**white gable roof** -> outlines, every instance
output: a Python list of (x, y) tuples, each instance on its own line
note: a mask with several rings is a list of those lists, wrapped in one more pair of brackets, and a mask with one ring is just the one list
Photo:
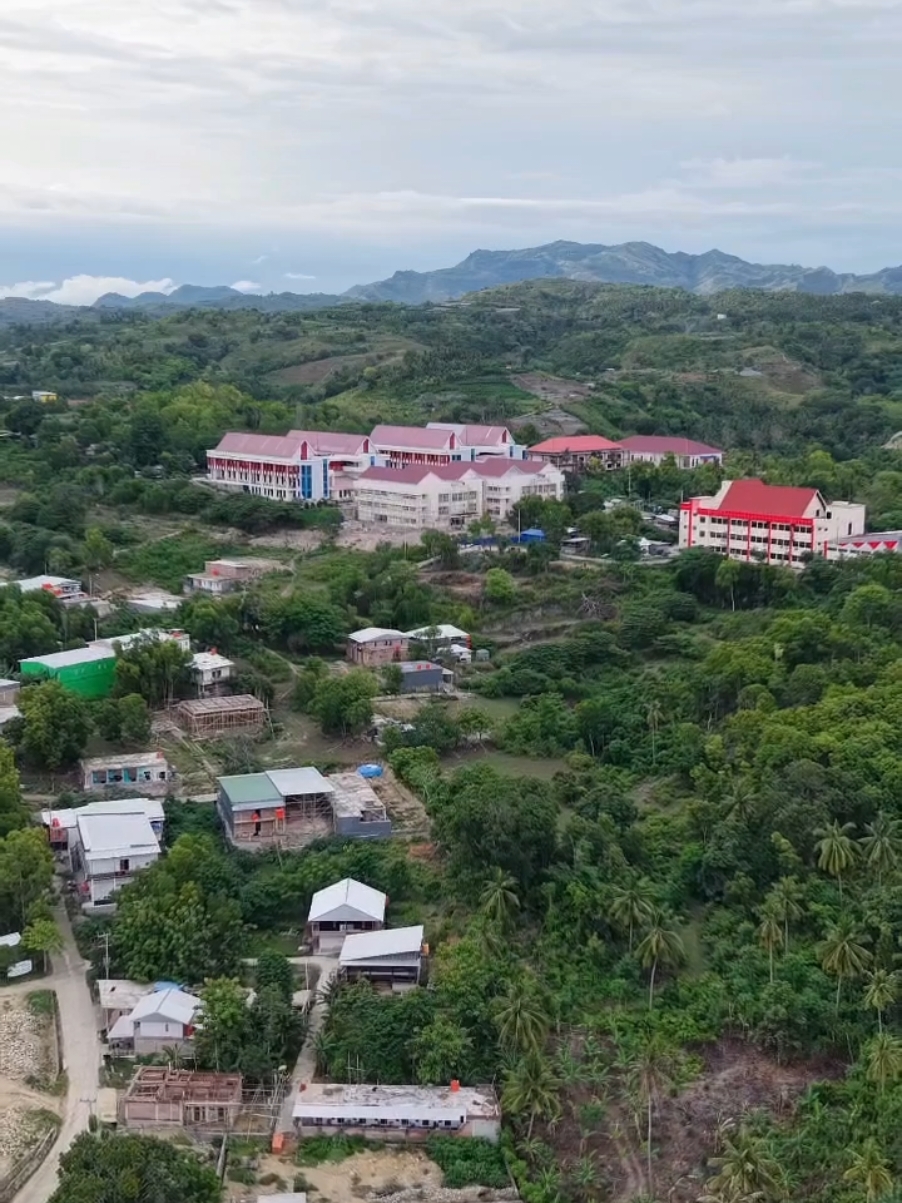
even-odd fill
[(424, 935), (424, 929), (422, 925), (352, 934), (345, 937), (339, 959), (341, 965), (368, 961), (378, 958), (388, 958), (419, 953), (422, 947)]
[(192, 1023), (195, 1013), (201, 1005), (200, 998), (179, 989), (169, 989), (149, 994), (138, 1002), (128, 1018), (133, 1023), (159, 1016), (168, 1021), (184, 1024)]
[(386, 894), (353, 879), (346, 878), (314, 893), (308, 916), (308, 922), (331, 921), (350, 921), (355, 920), (383, 922), (386, 904)]
[(375, 627), (367, 627), (351, 633), (348, 637), (354, 643), (366, 643), (389, 639), (398, 640), (406, 638), (403, 632), (394, 629)]

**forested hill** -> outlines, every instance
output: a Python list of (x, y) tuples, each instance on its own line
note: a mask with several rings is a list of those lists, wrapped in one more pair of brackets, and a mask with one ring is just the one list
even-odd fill
[[(368, 431), (378, 421), (491, 420), (526, 423), (526, 437), (582, 427), (612, 436), (636, 432), (680, 433), (732, 449), (798, 451), (818, 444), (841, 459), (875, 450), (902, 427), (902, 298), (854, 294), (832, 297), (741, 290), (704, 298), (679, 290), (534, 280), (474, 295), (455, 305), (410, 307), (358, 303), (312, 312), (273, 314), (186, 309), (166, 316), (98, 311), (47, 327), (20, 326), (0, 330), (0, 393), (10, 399), (41, 388), (60, 392), (60, 431), (75, 421), (65, 402), (103, 398), (105, 413), (121, 413), (147, 395), (162, 406), (175, 391), (194, 382), (234, 386), (242, 396), (221, 415), (220, 422), (274, 431), (298, 424)], [(184, 433), (194, 458), (220, 431), (196, 426)], [(10, 426), (28, 433), (46, 413), (28, 414), (29, 400)]]

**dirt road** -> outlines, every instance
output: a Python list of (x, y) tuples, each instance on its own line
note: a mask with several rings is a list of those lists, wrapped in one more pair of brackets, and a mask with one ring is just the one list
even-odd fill
[(26, 993), (40, 987), (56, 991), (61, 1019), (63, 1065), (68, 1077), (68, 1089), (62, 1108), (62, 1121), (57, 1139), (46, 1159), (15, 1197), (14, 1203), (47, 1203), (57, 1184), (59, 1159), (79, 1133), (87, 1129), (89, 1116), (97, 1098), (100, 1050), (93, 1004), (85, 978), (85, 965), (76, 947), (70, 923), (64, 907), (59, 906), (54, 915), (64, 939), (63, 952), (52, 957), (53, 973), (36, 986), (34, 982), (6, 989), (5, 995), (12, 989)]
[(280, 1118), (280, 1131), (292, 1132), (292, 1114), (300, 1083), (308, 1083), (313, 1080), (316, 1068), (316, 1038), (323, 1025), (328, 1008), (326, 996), (339, 967), (338, 957), (312, 956), (308, 958), (291, 958), (293, 964), (303, 964), (305, 960), (312, 965), (316, 965), (320, 973), (314, 1002), (310, 1012), (307, 1035), (292, 1074), (290, 1086), (286, 1093)]

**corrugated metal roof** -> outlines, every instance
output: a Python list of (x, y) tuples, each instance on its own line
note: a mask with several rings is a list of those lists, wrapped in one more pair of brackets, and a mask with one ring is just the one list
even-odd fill
[(261, 773), (247, 774), (219, 778), (217, 782), (233, 807), (240, 806), (264, 805), (278, 806), (283, 798), (266, 772)]
[(341, 965), (380, 958), (418, 953), (422, 947), (425, 929), (421, 925), (347, 935), (344, 940), (339, 959)]
[(290, 434), (286, 436), (263, 435), (250, 433), (230, 432), (225, 435), (218, 446), (207, 454), (212, 455), (220, 454), (245, 455), (252, 459), (256, 456), (273, 459), (298, 460), (301, 452), (301, 440)]
[(315, 454), (322, 456), (337, 455), (360, 455), (369, 453), (369, 436), (360, 434), (324, 431), (294, 430), (289, 432), (289, 437), (294, 437), (308, 442)]
[(406, 638), (403, 632), (393, 629), (374, 627), (367, 627), (349, 634), (348, 639), (356, 643), (366, 643), (384, 639), (402, 639)]
[(149, 820), (143, 812), (103, 814), (94, 812), (90, 814), (80, 814), (77, 819), (79, 837), (85, 852), (97, 855), (125, 856), (136, 853), (150, 853), (159, 851), (159, 842), (151, 827)]
[(371, 442), (377, 447), (400, 448), (412, 450), (424, 449), (430, 451), (450, 452), (457, 443), (457, 437), (453, 430), (437, 429), (410, 426), (381, 424), (374, 427), (371, 436)]
[(621, 446), (632, 452), (681, 456), (694, 455), (723, 455), (721, 450), (687, 438), (678, 436), (651, 436), (635, 435), (621, 440)]
[(813, 488), (769, 485), (759, 479), (750, 478), (731, 482), (718, 509), (778, 517), (784, 516), (797, 517), (804, 516), (809, 507), (818, 501), (818, 491)]
[(145, 995), (136, 1005), (128, 1018), (133, 1022), (159, 1015), (168, 1020), (183, 1024), (190, 1024), (197, 1010), (201, 1005), (201, 998), (177, 989), (170, 989)]
[(281, 797), (321, 794), (331, 794), (334, 788), (325, 777), (315, 768), (309, 766), (268, 771), (267, 776)]
[(41, 821), (43, 825), (66, 829), (75, 828), (79, 816), (128, 814), (143, 813), (149, 822), (162, 822), (165, 816), (163, 804), (160, 799), (129, 797), (122, 799), (107, 799), (96, 801), (75, 809), (46, 810), (41, 812)]
[(115, 659), (115, 652), (110, 648), (85, 647), (87, 648), (73, 649), (45, 655), (26, 658), (20, 661), (20, 667), (24, 665), (33, 665), (45, 668), (49, 670), (55, 670), (80, 664), (105, 660)]
[(574, 435), (570, 436), (559, 436), (548, 439), (530, 448), (531, 452), (541, 454), (587, 453), (608, 451), (622, 449), (619, 444), (601, 436), (591, 435)]
[(446, 623), (423, 627), (407, 632), (408, 639), (426, 640), (430, 638), (443, 639), (456, 639), (465, 640), (469, 638), (468, 633), (453, 625)]
[(316, 892), (313, 896), (308, 916), (308, 922), (315, 922), (325, 918), (348, 919), (354, 917), (350, 912), (356, 912), (360, 917), (380, 922), (384, 920), (386, 901), (386, 894), (353, 879), (347, 878)]

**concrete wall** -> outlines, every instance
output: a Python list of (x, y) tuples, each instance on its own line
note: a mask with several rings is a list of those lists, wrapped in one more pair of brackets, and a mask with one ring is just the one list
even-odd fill
[(363, 822), (358, 816), (348, 816), (346, 817), (336, 817), (335, 826), (336, 834), (350, 838), (370, 839), (389, 838), (393, 832), (390, 819)]

